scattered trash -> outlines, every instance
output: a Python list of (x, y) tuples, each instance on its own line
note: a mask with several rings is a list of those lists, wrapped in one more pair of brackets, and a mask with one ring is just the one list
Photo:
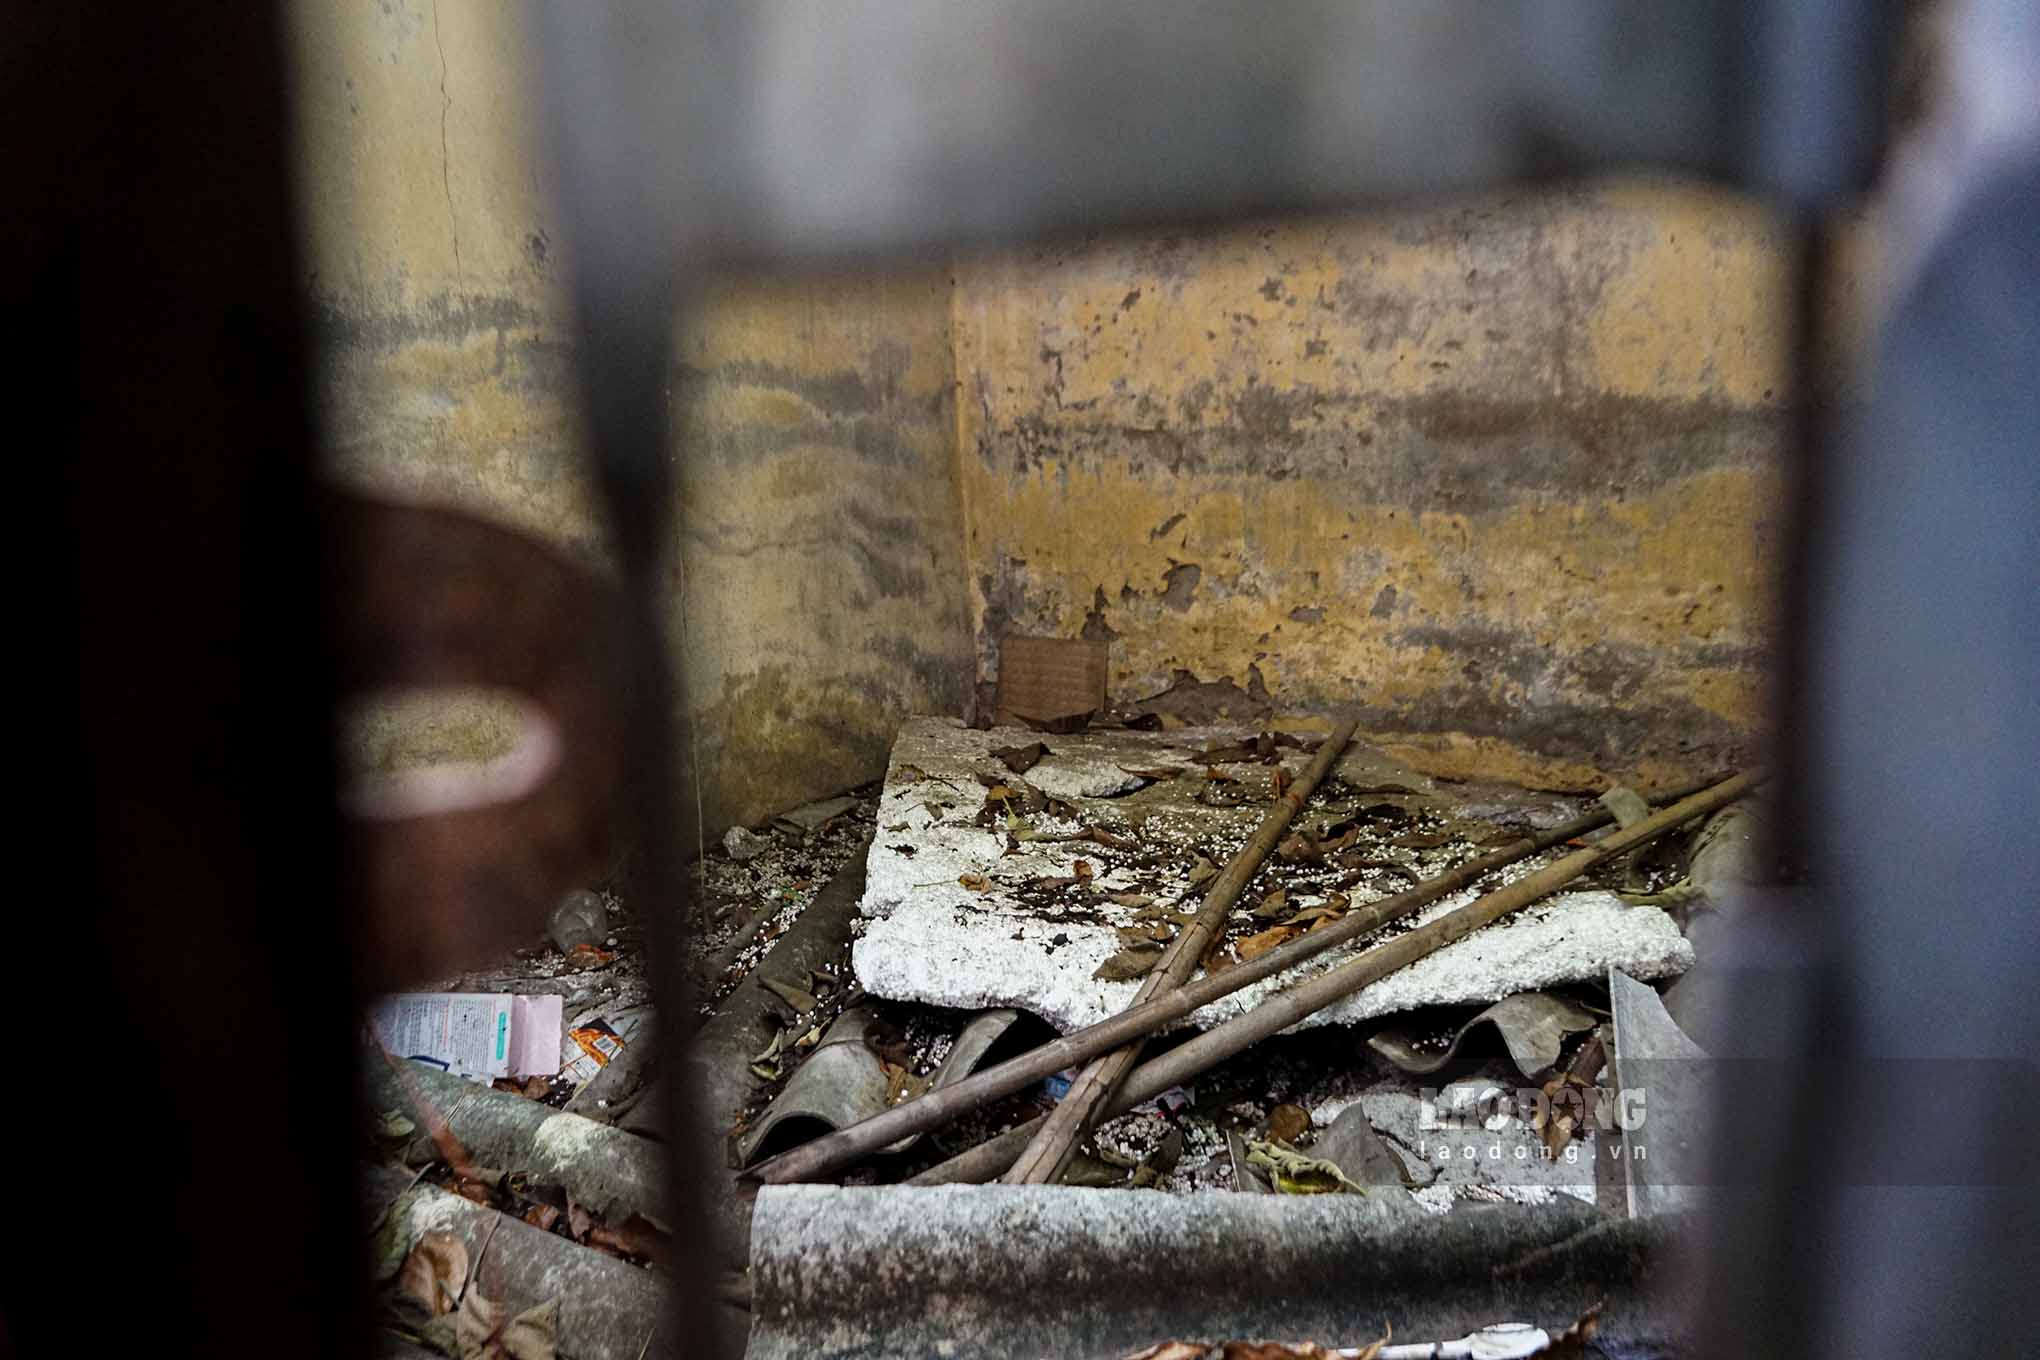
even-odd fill
[(600, 947), (609, 936), (610, 926), (608, 909), (601, 896), (591, 891), (577, 890), (566, 897), (550, 916), (547, 933), (562, 954), (573, 955), (579, 946)]
[(384, 1048), (394, 1055), (483, 1083), (505, 1076), (554, 1076), (561, 1068), (557, 1043), (564, 999), (553, 994), (405, 993), (381, 996), (369, 1010), (369, 1025)]
[(1399, 1027), (1381, 1030), (1367, 1040), (1368, 1046), (1405, 1071), (1421, 1076), (1436, 1072), (1452, 1061), (1469, 1033), (1481, 1025), (1491, 1026), (1500, 1034), (1515, 1065), (1525, 1077), (1535, 1077), (1557, 1062), (1565, 1035), (1593, 1028), (1598, 1022), (1594, 1015), (1571, 1003), (1547, 993), (1520, 993), (1493, 1004), (1460, 1026), (1442, 1048), (1411, 1037), (1407, 1030)]
[(653, 1016), (650, 1006), (609, 1009), (593, 1008), (580, 1013), (567, 1022), (561, 1039), (559, 1073), (569, 1081), (573, 1090), (578, 1091), (620, 1055)]
[(748, 862), (772, 847), (773, 843), (770, 838), (759, 836), (740, 826), (733, 826), (724, 834), (722, 845), (731, 858), (739, 862)]

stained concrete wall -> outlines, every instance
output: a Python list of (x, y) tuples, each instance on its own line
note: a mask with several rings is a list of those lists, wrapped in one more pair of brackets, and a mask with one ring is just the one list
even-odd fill
[(962, 559), (963, 524), (955, 456), (948, 272), (897, 271), (856, 277), (808, 276), (724, 280), (710, 290), (681, 344), (674, 392), (683, 415), (681, 529), (689, 684), (703, 779), (730, 810), (770, 810), (880, 776), (900, 719), (910, 713), (962, 713), (971, 681), (970, 625)]
[[(1782, 252), (1772, 222), (1734, 199), (1690, 189), (1632, 184), (1524, 194), (1410, 211), (1188, 235), (1157, 235), (967, 257), (954, 270), (720, 280), (676, 347), (674, 387), (689, 410), (671, 620), (693, 703), (687, 793), (699, 788), (707, 834), (877, 773), (899, 715), (964, 711), (995, 676), (997, 639), (1011, 631), (1112, 636), (1117, 696), (1156, 693), (1187, 671), (1250, 708), (1350, 708), (1430, 768), (1579, 784), (1599, 769), (1654, 776), (1719, 763), (1748, 741), (1758, 718), (1775, 552), (1782, 375)], [(474, 0), (299, 3), (294, 8), (311, 293), (321, 318), (331, 466), (344, 479), (408, 497), (455, 502), (602, 561), (573, 407), (561, 256), (528, 126), (535, 57), (514, 13)]]
[(1237, 707), (1350, 709), (1437, 773), (1514, 774), (1541, 783), (1587, 783), (1596, 768), (1653, 777), (1719, 764), (1747, 744), (1758, 719), (1774, 571), (1785, 348), (1781, 241), (1771, 220), (1727, 196), (1670, 186), (1623, 185), (1515, 195), (1413, 211), (1202, 234), (1049, 246), (962, 261), (955, 300), (960, 435), (974, 629), (985, 676), (1007, 631), (1112, 637), (1115, 696), (1160, 692), (1184, 672), (1238, 687)]
[[(675, 390), (702, 399), (693, 425), (678, 433), (685, 472), (676, 517), (681, 549), (672, 574), (672, 639), (692, 703), (680, 782), (706, 836), (881, 774), (894, 726), (907, 712), (958, 712), (968, 687), (970, 658), (954, 448), (947, 275), (865, 282), (828, 278), (719, 281), (676, 344)], [(336, 478), (399, 498), (449, 503), (526, 530), (601, 568), (606, 558), (574, 403), (564, 259), (536, 156), (534, 52), (520, 10), (477, 0), (381, 0), (356, 5), (299, 0), (291, 7), (309, 295), (318, 318), (328, 463)], [(451, 760), (499, 754), (504, 728), (493, 710), (440, 708), (428, 742), (369, 718), (356, 759), (380, 769), (425, 749)]]

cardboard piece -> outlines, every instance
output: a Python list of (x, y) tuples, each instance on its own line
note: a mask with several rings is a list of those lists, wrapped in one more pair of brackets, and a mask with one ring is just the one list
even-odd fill
[(380, 1042), (394, 1055), (431, 1066), (484, 1084), (504, 1076), (554, 1076), (560, 1069), (560, 1040), (563, 999), (557, 995), (406, 993), (380, 997), (369, 1010), (370, 1025)]
[(1001, 642), (996, 708), (1000, 725), (1042, 724), (1102, 711), (1106, 704), (1109, 643), (1101, 640), (1010, 636)]

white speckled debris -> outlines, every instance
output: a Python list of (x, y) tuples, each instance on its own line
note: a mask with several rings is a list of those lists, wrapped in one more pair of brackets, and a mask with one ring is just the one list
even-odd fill
[[(919, 718), (903, 726), (884, 787), (862, 906), (870, 920), (853, 953), (859, 983), (880, 997), (962, 1008), (1013, 1006), (1034, 1012), (1066, 1032), (1104, 1019), (1129, 1006), (1138, 982), (1094, 980), (1096, 968), (1121, 947), (1114, 928), (1134, 923), (1135, 909), (1106, 901), (1105, 894), (1132, 893), (1196, 905), (1187, 878), (1200, 853), (1221, 866), (1260, 822), (1272, 792), (1266, 765), (1226, 764), (1252, 800), (1238, 807), (1208, 807), (1194, 797), (1205, 783), (1199, 750), (1252, 737), (1252, 729), (1188, 729), (1148, 733), (1113, 730), (1047, 737), (1017, 729), (971, 730), (950, 719)], [(1427, 1005), (1490, 1002), (1516, 992), (1602, 977), (1611, 966), (1644, 980), (1679, 974), (1692, 964), (1692, 950), (1670, 918), (1656, 908), (1627, 906), (1606, 892), (1578, 892), (1547, 899), (1430, 956), (1304, 1021), (1303, 1025), (1353, 1022)], [(1360, 806), (1390, 803), (1418, 817), (1417, 828), (1458, 828), (1455, 802), (1430, 780), (1356, 741), (1297, 825), (1316, 826)], [(1069, 834), (1100, 825), (1135, 843), (1129, 851), (1081, 841), (1009, 840), (1004, 823), (974, 824), (986, 792), (979, 773), (1025, 782), (1076, 807), (1075, 820), (1036, 815), (1022, 829), (1026, 836)], [(1266, 926), (1248, 915), (1263, 894), (1284, 886), (1294, 908), (1324, 900), (1335, 871), (1271, 858), (1235, 912), (1234, 937)], [(1364, 850), (1427, 877), (1477, 852), (1465, 839), (1411, 848), (1386, 837)], [(1233, 1017), (1295, 978), (1294, 974), (1252, 986), (1195, 1013), (1187, 1022), (1204, 1028)], [(1009, 776), (991, 751), (1040, 741), (1052, 752), (1024, 775)], [(1094, 871), (1089, 891), (1028, 889), (1029, 880), (1072, 876), (1080, 858)], [(1346, 890), (1356, 904), (1398, 891), (1408, 878), (1382, 875)], [(1446, 898), (1416, 919), (1424, 921), (1474, 899), (1471, 890)], [(1525, 800), (1524, 820), (1548, 820), (1549, 795)], [(1173, 768), (1189, 773), (1148, 784), (1125, 771)], [(1329, 967), (1358, 951), (1356, 944), (1305, 967)], [(1287, 748), (1282, 764), (1295, 774), (1310, 757)], [(1531, 859), (1503, 877), (1525, 874), (1545, 861)], [(1139, 791), (1112, 798), (1097, 794), (1129, 785)], [(1484, 797), (1481, 812), (1495, 818), (1493, 799)]]

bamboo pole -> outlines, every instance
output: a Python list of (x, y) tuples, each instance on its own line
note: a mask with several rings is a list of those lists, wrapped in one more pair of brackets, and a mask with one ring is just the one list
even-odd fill
[[(1191, 923), (1177, 934), (1163, 958), (1143, 982), (1133, 1000), (1134, 1007), (1180, 989), (1196, 969), (1213, 942), (1222, 936), (1227, 916), (1315, 788), (1349, 744), (1358, 724), (1348, 719), (1337, 724), (1321, 744), (1303, 773), (1275, 801), (1255, 832), (1230, 861), (1205, 896)], [(1139, 1057), (1144, 1036), (1092, 1061), (1084, 1068), (1031, 1144), (1003, 1178), (1010, 1184), (1054, 1183), (1107, 1100), (1119, 1088)]]
[[(1767, 776), (1759, 772), (1735, 776), (1701, 793), (1688, 797), (1559, 861), (1270, 998), (1252, 1010), (1206, 1032), (1133, 1069), (1117, 1094), (1102, 1109), (1109, 1118), (1188, 1080), (1367, 985), (1559, 889), (1588, 870), (1744, 796)], [(911, 1185), (991, 1180), (1038, 1135), (1049, 1116), (1027, 1122), (909, 1180)]]
[[(1570, 822), (1502, 846), (1402, 892), (1355, 909), (1334, 923), (1288, 942), (1254, 960), (1199, 978), (1182, 988), (1086, 1028), (1054, 1040), (940, 1090), (934, 1091), (761, 1163), (747, 1175), (766, 1184), (813, 1180), (871, 1155), (903, 1137), (941, 1127), (991, 1101), (1018, 1091), (1052, 1074), (1157, 1031), (1212, 1002), (1371, 933), (1506, 866), (1607, 825), (1614, 818), (1599, 808)], [(1713, 780), (1660, 793), (1659, 798), (1682, 799), (1719, 781)]]

